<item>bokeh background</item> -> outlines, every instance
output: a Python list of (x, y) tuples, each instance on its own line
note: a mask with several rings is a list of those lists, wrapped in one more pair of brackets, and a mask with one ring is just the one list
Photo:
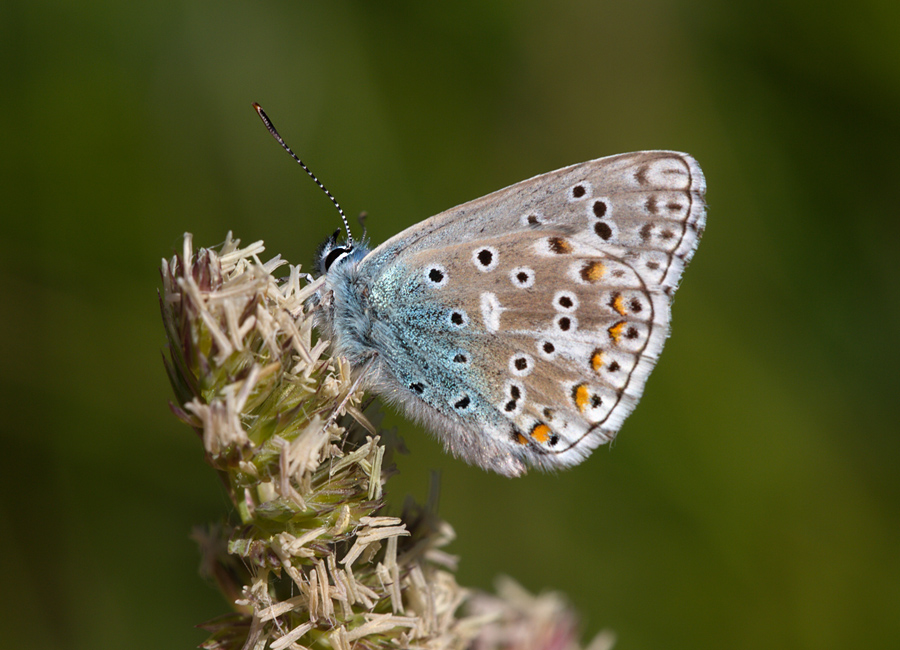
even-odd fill
[(188, 536), (192, 525), (222, 519), (230, 507), (196, 440), (166, 409), (170, 393), (159, 356), (163, 338), (156, 299), (158, 261), (178, 249), (183, 231), (212, 246), (232, 230), (246, 242), (264, 238), (270, 252), (304, 264), (337, 223), (330, 203), (272, 141), (249, 105), (256, 100), (352, 215), (367, 210), (369, 234), (376, 243), (434, 213), (538, 173), (599, 156), (647, 148), (687, 150), (700, 161), (708, 179), (709, 226), (674, 306), (674, 333), (640, 404), (615, 443), (572, 471), (511, 481), (473, 469), (444, 455), (436, 442), (394, 413), (387, 416), (411, 449), (389, 485), (395, 509), (407, 493), (424, 500), (431, 471), (442, 472), (441, 514), (456, 528), (460, 583), (487, 589), (498, 574), (510, 574), (531, 590), (563, 591), (580, 612), (585, 640), (604, 627), (617, 632), (620, 650), (671, 648), (894, 648), (900, 635), (900, 281), (900, 45), (900, 4), (893, 0), (832, 3), (803, 0), (474, 1), (450, 3), (349, 1), (79, 2), (6, 0), (0, 7), (2, 185), (0, 243), (0, 330), (2, 461), (0, 465), (0, 618), (6, 648), (191, 648), (206, 637), (192, 626), (227, 610), (217, 591), (197, 576), (198, 554)]

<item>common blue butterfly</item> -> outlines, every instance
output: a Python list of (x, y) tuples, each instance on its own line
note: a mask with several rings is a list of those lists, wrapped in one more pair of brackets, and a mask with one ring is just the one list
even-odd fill
[[(668, 151), (643, 151), (596, 159), (540, 175), (441, 213), (407, 229), (373, 249), (335, 235), (320, 248), (316, 263), (324, 283), (313, 298), (321, 333), (333, 341), (333, 354), (345, 357), (353, 369), (364, 373), (364, 386), (424, 424), (440, 437), (448, 451), (470, 463), (507, 476), (519, 476), (532, 466), (546, 471), (579, 464), (595, 447), (612, 440), (637, 403), (669, 333), (672, 296), (705, 228), (705, 179), (697, 162), (687, 154)], [(276, 139), (292, 154), (258, 105), (254, 105)]]

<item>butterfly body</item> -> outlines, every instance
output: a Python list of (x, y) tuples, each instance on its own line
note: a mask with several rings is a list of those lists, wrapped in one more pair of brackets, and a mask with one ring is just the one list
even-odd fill
[(324, 283), (313, 300), (318, 305), (320, 330), (333, 341), (335, 352), (365, 374), (366, 386), (439, 434), (450, 452), (473, 464), (509, 476), (521, 475), (531, 466), (547, 470), (578, 464), (597, 446), (611, 440), (637, 402), (669, 332), (671, 297), (705, 227), (705, 180), (693, 158), (676, 152), (650, 151), (603, 158), (543, 174), (436, 215), (404, 231), (374, 249), (328, 241), (319, 254)]

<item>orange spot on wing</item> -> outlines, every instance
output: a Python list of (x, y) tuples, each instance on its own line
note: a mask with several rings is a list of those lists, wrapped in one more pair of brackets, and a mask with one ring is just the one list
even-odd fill
[(590, 399), (590, 395), (589, 390), (586, 384), (580, 384), (575, 387), (573, 394), (575, 403), (580, 412), (584, 413), (588, 406)]
[(626, 312), (624, 305), (624, 300), (621, 294), (616, 294), (612, 302), (612, 306), (620, 315), (625, 316)]
[(517, 436), (516, 441), (520, 444), (527, 444), (528, 440), (522, 433), (517, 433)]
[(531, 436), (538, 442), (543, 444), (549, 439), (551, 431), (550, 427), (543, 423), (539, 423), (531, 430)]
[(615, 343), (618, 343), (621, 337), (623, 331), (626, 325), (625, 321), (621, 321), (608, 328), (608, 332)]
[(605, 265), (598, 261), (588, 261), (581, 269), (580, 273), (581, 277), (584, 281), (593, 283), (598, 281), (602, 278), (606, 271)]
[(592, 368), (595, 372), (599, 372), (602, 367), (603, 363), (603, 352), (598, 349), (593, 352), (590, 360)]

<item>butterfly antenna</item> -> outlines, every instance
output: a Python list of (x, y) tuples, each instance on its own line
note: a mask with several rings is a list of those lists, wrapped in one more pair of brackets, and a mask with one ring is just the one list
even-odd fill
[(253, 106), (270, 133), (281, 146), (303, 169), (329, 198), (337, 209), (339, 213), (347, 234), (347, 244), (351, 249), (353, 246), (353, 239), (350, 231), (348, 222), (343, 210), (336, 199), (307, 166), (291, 149), (285, 142), (278, 132), (270, 119), (262, 108), (258, 103), (253, 102)]

